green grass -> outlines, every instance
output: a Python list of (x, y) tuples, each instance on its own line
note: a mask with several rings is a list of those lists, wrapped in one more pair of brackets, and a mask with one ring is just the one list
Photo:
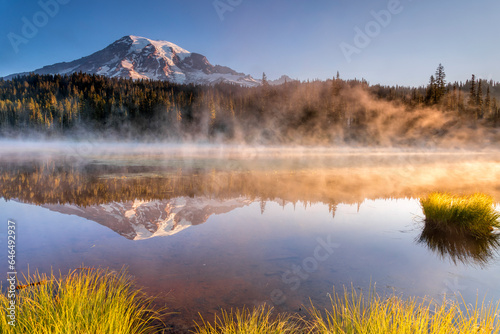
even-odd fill
[(487, 195), (479, 193), (467, 196), (460, 196), (436, 192), (430, 194), (426, 197), (419, 199), (425, 216), (425, 223), (436, 229), (444, 231), (452, 229), (464, 231), (477, 238), (482, 238), (490, 236), (492, 227), (499, 227), (499, 220), (500, 214), (495, 211), (493, 198)]
[[(56, 278), (53, 274), (49, 276), (40, 274), (25, 277), (24, 282), (18, 284), (24, 287), (17, 291), (16, 326), (8, 325), (9, 320), (4, 313), (0, 318), (0, 333), (60, 334), (79, 333), (105, 334), (109, 333), (118, 334), (139, 334), (155, 332), (157, 326), (152, 324), (159, 322), (158, 313), (152, 308), (152, 300), (144, 296), (141, 291), (134, 288), (132, 283), (124, 271), (112, 272), (108, 270), (94, 269), (90, 270), (75, 270), (67, 275)], [(5, 311), (9, 301), (6, 294), (0, 294), (0, 306)]]

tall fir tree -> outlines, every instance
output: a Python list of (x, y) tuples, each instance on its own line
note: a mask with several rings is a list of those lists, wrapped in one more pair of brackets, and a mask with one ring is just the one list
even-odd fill
[(483, 109), (482, 90), (482, 83), (481, 79), (478, 80), (477, 91), (476, 100), (477, 116), (478, 118), (482, 118), (483, 116)]
[(468, 105), (470, 109), (474, 109), (474, 108), (476, 105), (477, 96), (476, 95), (476, 85), (475, 76), (476, 75), (472, 74), (470, 90), (468, 102)]
[(488, 84), (487, 88), (486, 95), (484, 102), (484, 108), (486, 115), (489, 115), (491, 112), (491, 100), (490, 87)]
[(429, 104), (433, 104), (436, 103), (436, 88), (435, 79), (433, 75), (432, 74), (429, 80), (429, 86), (428, 84), (426, 99)]
[(446, 89), (446, 75), (444, 71), (444, 66), (440, 63), (435, 73), (435, 97), (436, 103), (440, 101), (443, 96), (445, 95)]

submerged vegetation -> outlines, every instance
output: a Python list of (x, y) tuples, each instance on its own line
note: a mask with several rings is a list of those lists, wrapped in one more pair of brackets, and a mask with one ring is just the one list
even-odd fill
[[(144, 296), (141, 291), (134, 288), (131, 281), (124, 270), (118, 273), (107, 270), (85, 268), (71, 272), (67, 275), (57, 278), (53, 275), (36, 274), (25, 278), (25, 283), (16, 287), (16, 320), (15, 327), (9, 324), (10, 319), (4, 314), (0, 319), (0, 333), (26, 333), (35, 334), (50, 333), (54, 334), (81, 333), (147, 334), (157, 331), (159, 320), (159, 314), (152, 305), (152, 300)], [(5, 311), (10, 303), (6, 294), (0, 294), (0, 306)]]
[(435, 192), (420, 200), (425, 218), (426, 228), (453, 232), (457, 230), (470, 235), (476, 238), (489, 238), (494, 227), (500, 227), (500, 222), (498, 221), (500, 214), (495, 211), (493, 197), (479, 193), (466, 196), (460, 196)]

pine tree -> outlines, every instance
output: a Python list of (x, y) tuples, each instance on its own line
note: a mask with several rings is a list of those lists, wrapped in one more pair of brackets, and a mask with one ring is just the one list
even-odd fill
[(487, 90), (486, 95), (484, 102), (484, 109), (486, 114), (489, 115), (491, 112), (491, 99), (490, 90), (490, 86), (487, 86)]
[(474, 105), (475, 104), (476, 96), (476, 77), (473, 73), (470, 83), (470, 93), (469, 104), (471, 101)]
[(478, 118), (482, 118), (483, 116), (483, 111), (482, 106), (483, 108), (482, 93), (482, 82), (480, 78), (478, 81), (477, 93), (476, 98), (477, 116)]
[(469, 98), (468, 102), (469, 106), (469, 107), (474, 108), (476, 104), (476, 98), (477, 100), (476, 91), (476, 85), (475, 76), (473, 73), (471, 80), (471, 84)]
[(500, 108), (498, 107), (497, 100), (495, 97), (493, 97), (492, 102), (492, 107), (494, 115), (494, 122), (495, 126), (496, 126), (500, 125)]
[(446, 82), (445, 80), (446, 74), (445, 74), (443, 65), (440, 63), (435, 73), (436, 77), (435, 82), (435, 103), (439, 102), (441, 98), (445, 95), (446, 89)]
[(427, 94), (426, 99), (429, 104), (434, 104), (436, 101), (436, 87), (435, 80), (434, 76), (431, 76), (429, 82), (429, 84), (427, 90)]
[(455, 83), (453, 86), (453, 92), (451, 96), (450, 109), (455, 110), (456, 110), (457, 102), (457, 86)]
[(266, 72), (263, 72), (262, 81), (262, 85), (266, 87), (269, 86), (269, 85), (266, 74), (264, 73)]

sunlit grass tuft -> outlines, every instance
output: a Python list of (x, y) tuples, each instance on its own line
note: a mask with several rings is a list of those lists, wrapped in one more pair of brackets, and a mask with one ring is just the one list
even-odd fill
[(387, 298), (381, 297), (372, 290), (366, 295), (353, 289), (350, 293), (345, 288), (342, 297), (335, 293), (331, 299), (331, 307), (323, 311), (319, 310), (312, 305), (309, 309), (309, 319), (298, 318), (288, 315), (280, 315), (271, 318), (271, 310), (262, 307), (240, 311), (221, 311), (221, 316), (216, 316), (213, 323), (209, 323), (202, 319), (201, 323), (196, 325), (196, 334), (260, 334), (297, 333), (320, 334), (471, 334), (500, 334), (500, 324), (497, 317), (499, 310), (499, 304), (490, 303), (486, 304), (467, 305), (462, 299), (449, 300), (443, 299), (442, 303), (437, 303), (429, 299), (421, 299), (415, 298), (403, 299), (394, 295)]
[(232, 311), (228, 312), (224, 310), (221, 311), (221, 316), (216, 315), (213, 323), (209, 323), (202, 318), (200, 324), (196, 323), (196, 333), (199, 334), (285, 334), (302, 333), (305, 329), (301, 327), (298, 320), (288, 315), (282, 314), (273, 317), (271, 308), (262, 306), (251, 309), (245, 308), (241, 310)]
[(499, 227), (499, 222), (500, 214), (495, 211), (493, 198), (487, 195), (479, 193), (467, 196), (459, 196), (436, 192), (430, 194), (426, 197), (419, 199), (422, 206), (426, 224), (430, 224), (434, 228), (444, 230), (457, 228), (469, 233), (476, 238), (481, 238), (488, 237), (491, 233), (492, 227)]
[(497, 304), (466, 305), (463, 300), (449, 301), (444, 300), (439, 305), (431, 300), (411, 298), (404, 300), (394, 295), (389, 298), (383, 298), (374, 293), (370, 293), (366, 296), (353, 290), (349, 295), (345, 290), (343, 298), (335, 294), (331, 299), (331, 308), (321, 312), (313, 306), (309, 310), (312, 320), (308, 321), (310, 333), (321, 334), (407, 334), (477, 334), (481, 333), (495, 334), (500, 332), (500, 326), (496, 317), (499, 308)]
[[(145, 297), (141, 291), (134, 288), (131, 281), (123, 270), (118, 273), (100, 269), (86, 271), (76, 270), (58, 278), (53, 275), (36, 274), (25, 278), (23, 283), (17, 291), (16, 327), (7, 324), (9, 320), (4, 313), (0, 318), (0, 333), (26, 333), (35, 334), (50, 333), (54, 334), (63, 333), (96, 333), (133, 334), (154, 333), (158, 327), (152, 324), (159, 322), (158, 314), (152, 306), (152, 300)], [(0, 306), (5, 310), (9, 301), (4, 293), (0, 295)]]

